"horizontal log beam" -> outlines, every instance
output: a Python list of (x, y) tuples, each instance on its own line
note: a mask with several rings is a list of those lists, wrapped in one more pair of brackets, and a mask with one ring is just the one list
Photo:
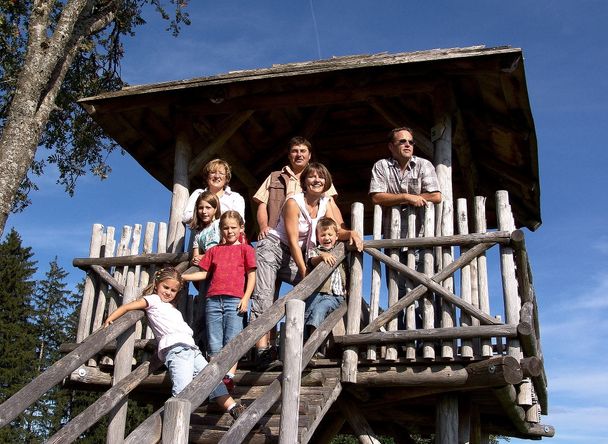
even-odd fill
[(73, 266), (83, 269), (94, 265), (98, 265), (103, 267), (122, 266), (128, 266), (162, 264), (176, 264), (189, 260), (189, 253), (147, 253), (149, 254), (132, 255), (112, 257), (88, 258), (75, 258), (73, 261)]
[[(157, 339), (135, 339), (134, 349), (139, 350), (156, 351), (157, 343)], [(64, 343), (60, 345), (59, 350), (60, 353), (65, 354), (71, 352), (77, 348), (81, 344), (77, 343)], [(116, 341), (111, 341), (102, 347), (99, 353), (112, 353), (116, 351)]]
[(359, 366), (357, 381), (357, 385), (380, 387), (396, 387), (400, 386), (425, 387), (444, 387), (452, 390), (457, 387), (470, 389), (475, 388), (500, 387), (509, 384), (518, 384), (523, 378), (523, 373), (516, 358), (509, 356), (501, 356), (478, 362), (472, 363), (466, 366), (460, 365), (436, 365), (425, 367), (407, 367), (403, 368), (389, 367), (369, 367)]
[(501, 337), (512, 338), (517, 337), (517, 326), (513, 325), (493, 325), (489, 326), (478, 326), (424, 329), (394, 331), (366, 333), (351, 335), (335, 336), (334, 339), (336, 343), (344, 346), (398, 344), (410, 342), (414, 340), (438, 340), (457, 339), (459, 338), (466, 339)]
[(482, 243), (488, 243), (509, 244), (511, 241), (511, 234), (507, 231), (496, 231), (498, 232), (478, 233), (473, 233), (465, 235), (458, 235), (414, 238), (392, 239), (383, 239), (367, 240), (363, 242), (364, 247), (375, 248), (397, 248), (408, 247), (420, 249), (436, 247), (463, 246), (470, 246)]

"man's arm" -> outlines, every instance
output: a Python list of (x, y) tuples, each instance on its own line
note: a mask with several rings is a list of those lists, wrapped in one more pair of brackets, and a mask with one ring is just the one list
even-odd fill
[(441, 202), (441, 193), (437, 191), (438, 192), (422, 193), (420, 195), (404, 193), (397, 194), (384, 192), (374, 193), (371, 194), (372, 203), (383, 206), (408, 205), (418, 207), (422, 207), (428, 202), (437, 203)]
[(256, 216), (259, 228), (258, 240), (264, 239), (267, 235), (270, 228), (268, 225), (268, 217), (267, 204), (263, 202), (259, 202), (257, 209)]

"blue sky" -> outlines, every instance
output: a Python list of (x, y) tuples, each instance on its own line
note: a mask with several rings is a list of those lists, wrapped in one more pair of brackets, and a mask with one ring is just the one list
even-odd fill
[[(605, 229), (608, 213), (604, 196), (608, 181), (604, 170), (608, 159), (606, 129), (608, 121), (608, 34), (604, 28), (608, 15), (608, 3), (604, 0), (540, 0), (429, 2), (336, 0), (291, 2), (258, 0), (254, 2), (212, 1), (190, 1), (191, 24), (177, 40), (166, 33), (154, 14), (149, 14), (149, 21), (127, 45), (121, 72), (130, 85), (184, 79), (283, 63), (345, 55), (408, 51), (478, 45), (494, 46), (509, 45), (523, 49), (528, 88), (538, 141), (543, 226), (526, 237), (540, 309), (542, 340), (549, 383), (549, 415), (541, 421), (557, 428), (553, 443), (608, 443), (608, 382), (606, 345), (608, 308), (608, 236)], [(24, 213), (10, 216), (7, 227), (14, 226), (22, 236), (24, 244), (33, 248), (42, 270), (56, 255), (74, 282), (82, 278), (82, 273), (70, 265), (73, 258), (86, 256), (93, 222), (113, 226), (167, 220), (171, 195), (127, 156), (111, 155), (112, 175), (104, 182), (88, 176), (81, 180), (75, 197), (69, 198), (56, 183), (52, 171), (38, 182), (41, 190), (33, 196), (33, 205)]]

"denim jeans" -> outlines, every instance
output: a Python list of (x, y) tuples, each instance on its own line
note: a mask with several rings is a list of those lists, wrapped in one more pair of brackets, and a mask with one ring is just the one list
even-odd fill
[(212, 356), (216, 354), (233, 338), (243, 329), (243, 315), (239, 313), (237, 309), (241, 299), (233, 296), (213, 296), (206, 299), (206, 319), (208, 346), (209, 355)]
[(291, 254), (289, 247), (281, 242), (276, 236), (269, 235), (264, 239), (260, 240), (257, 244), (256, 249), (256, 263), (257, 265), (255, 287), (251, 299), (251, 318), (255, 319), (260, 316), (272, 306), (274, 300), (277, 281), (286, 282), (294, 285), (298, 283), (300, 279), (297, 266)]
[[(168, 351), (165, 357), (165, 364), (168, 369), (172, 382), (172, 396), (175, 396), (183, 390), (192, 380), (207, 364), (207, 362), (198, 348), (181, 344), (177, 344)], [(224, 395), (228, 394), (226, 387), (221, 381), (220, 384), (210, 393), (209, 398), (211, 400)]]
[(193, 322), (191, 326), (195, 342), (205, 357), (208, 350), (207, 340), (206, 317), (205, 313), (206, 305), (206, 296), (209, 284), (209, 280), (199, 281), (199, 294), (194, 296), (193, 307)]
[(309, 297), (305, 302), (306, 305), (304, 317), (305, 321), (305, 325), (317, 328), (328, 315), (340, 306), (344, 299), (342, 296), (326, 293), (317, 293)]

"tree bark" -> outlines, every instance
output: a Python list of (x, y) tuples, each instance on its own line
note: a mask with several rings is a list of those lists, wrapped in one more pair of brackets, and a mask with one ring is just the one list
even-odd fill
[(47, 37), (47, 32), (51, 27), (50, 17), (54, 2), (41, 1), (34, 2), (29, 21), (28, 32), (29, 38), (23, 66), (18, 75), (16, 88), (8, 109), (7, 116), (0, 137), (0, 235), (2, 235), (17, 192), (34, 159), (41, 136), (45, 128), (66, 74), (76, 55), (80, 44), (84, 38), (106, 27), (114, 17), (114, 12), (106, 7), (101, 7), (98, 13), (92, 14), (93, 8), (97, 2), (93, 0), (70, 0), (65, 5), (52, 34)]

